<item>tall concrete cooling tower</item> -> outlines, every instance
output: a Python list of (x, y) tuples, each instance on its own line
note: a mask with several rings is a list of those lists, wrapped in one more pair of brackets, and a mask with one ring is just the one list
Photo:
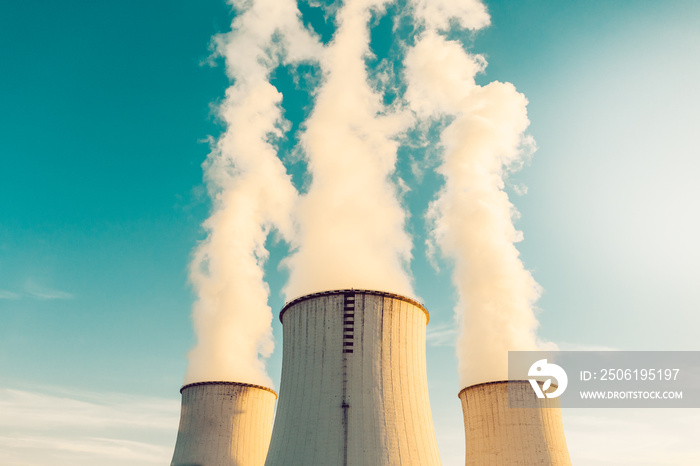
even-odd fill
[(308, 295), (291, 301), (281, 310), (280, 319), (283, 324), (283, 360), (279, 402), (266, 466), (293, 465), (413, 465), (428, 466), (440, 464), (428, 396), (425, 347), (425, 335), (429, 314), (421, 304), (402, 296), (384, 292), (357, 290), (340, 290)]
[(182, 402), (180, 424), (173, 458), (170, 466), (264, 466), (271, 435), (274, 406), (277, 396), (275, 392), (265, 387), (250, 384), (230, 382), (201, 382), (183, 386), (181, 390)]
[[(558, 399), (537, 400), (529, 381), (504, 381), (479, 384), (465, 388), (459, 394), (462, 404), (464, 417), (466, 444), (466, 465), (505, 465), (516, 466), (545, 465), (562, 466), (571, 464), (564, 434), (563, 425)], [(531, 404), (534, 408), (509, 408), (509, 394)]]

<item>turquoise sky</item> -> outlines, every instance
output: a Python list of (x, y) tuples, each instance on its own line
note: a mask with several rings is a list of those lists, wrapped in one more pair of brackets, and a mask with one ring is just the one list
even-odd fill
[[(193, 299), (185, 271), (209, 209), (200, 166), (209, 151), (206, 139), (222, 131), (211, 110), (229, 84), (222, 66), (206, 66), (211, 35), (228, 30), (232, 16), (224, 1), (0, 2), (0, 389), (3, 393), (0, 420), (0, 464), (161, 464), (169, 461), (177, 427), (180, 388), (193, 338), (189, 314)], [(545, 291), (539, 303), (540, 335), (566, 349), (602, 347), (636, 350), (697, 350), (700, 315), (699, 271), (700, 179), (700, 3), (689, 1), (486, 2), (493, 25), (473, 35), (456, 34), (472, 52), (484, 54), (489, 64), (478, 82), (509, 81), (529, 98), (530, 133), (539, 146), (530, 163), (510, 180), (512, 186), (528, 186), (527, 195), (508, 190), (522, 217), (516, 223), (526, 239), (518, 246), (525, 264)], [(415, 289), (433, 316), (429, 327), (428, 368), (434, 420), (445, 465), (463, 464), (463, 436), (451, 326), (455, 296), (446, 262), (437, 273), (425, 257), (423, 212), (440, 180), (429, 174), (405, 201), (412, 214)], [(656, 425), (660, 430), (675, 417), (693, 413), (618, 414), (596, 412), (602, 426), (587, 432), (579, 411), (564, 418), (573, 458), (580, 464), (599, 464), (582, 442), (623, 416), (633, 426)], [(273, 243), (268, 272), (274, 314), (284, 304), (280, 290), (286, 275), (276, 268), (287, 247)], [(304, 115), (304, 92), (294, 92), (281, 70), (276, 81), (285, 95), (286, 116), (295, 123)], [(277, 348), (267, 367), (278, 384), (281, 358), (281, 327), (275, 318)], [(373, 43), (379, 53), (388, 42), (384, 22), (378, 21)], [(610, 464), (643, 464), (622, 454), (609, 445)], [(320, 27), (318, 12), (307, 8), (307, 18), (328, 38), (333, 26)], [(651, 463), (669, 453), (660, 447), (641, 456)], [(32, 408), (50, 403), (61, 422)], [(302, 164), (288, 164), (300, 184)], [(155, 424), (140, 420), (145, 409)], [(404, 160), (398, 171), (409, 172)]]

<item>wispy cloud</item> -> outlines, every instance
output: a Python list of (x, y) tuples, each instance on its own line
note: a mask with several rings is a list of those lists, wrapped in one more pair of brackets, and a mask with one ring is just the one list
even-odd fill
[(0, 464), (102, 465), (167, 463), (171, 455), (178, 425), (179, 407), (177, 400), (109, 393), (74, 392), (64, 389), (47, 389), (51, 393), (6, 388), (0, 390), (0, 412), (4, 413), (0, 418)]
[(17, 293), (11, 291), (5, 290), (0, 290), (0, 299), (13, 300), (19, 299), (20, 295)]
[(109, 394), (101, 395), (102, 402), (89, 401), (68, 397), (10, 389), (0, 389), (0, 410), (4, 415), (0, 418), (0, 429), (7, 428), (48, 429), (66, 426), (99, 428), (122, 427), (157, 429), (168, 429), (178, 422), (178, 405), (176, 401)]
[(427, 330), (426, 341), (429, 346), (454, 346), (457, 333), (454, 324), (438, 324), (429, 326)]
[(36, 299), (43, 300), (64, 300), (73, 299), (74, 295), (68, 292), (43, 286), (39, 285), (31, 281), (25, 285), (25, 292), (30, 296)]
[(557, 350), (564, 351), (618, 351), (621, 349), (608, 346), (592, 344), (582, 343), (556, 342)]
[[(697, 441), (697, 427), (700, 423), (700, 410), (694, 409), (593, 409), (587, 410), (570, 408), (562, 410), (567, 443), (573, 464), (580, 466), (656, 466), (677, 465), (686, 466), (697, 465), (700, 457), (700, 445)], [(444, 412), (437, 416), (447, 421), (435, 424), (439, 443), (443, 442), (445, 447), (440, 449), (444, 466), (456, 466), (464, 464), (464, 448), (461, 418), (449, 417), (453, 413)]]
[(568, 445), (573, 463), (581, 466), (592, 465), (696, 465), (700, 454), (700, 447), (697, 442), (697, 426), (700, 421), (700, 410), (664, 409), (607, 409), (585, 410), (570, 409), (564, 410), (564, 422)]
[[(0, 435), (0, 463), (5, 464), (21, 464), (32, 465), (41, 464), (47, 458), (52, 458), (52, 464), (58, 464), (85, 465), (98, 463), (102, 465), (132, 464), (162, 464), (168, 461), (172, 453), (173, 448), (134, 441), (96, 437), (72, 438), (61, 436), (56, 437)], [(26, 456), (18, 454), (26, 451)]]

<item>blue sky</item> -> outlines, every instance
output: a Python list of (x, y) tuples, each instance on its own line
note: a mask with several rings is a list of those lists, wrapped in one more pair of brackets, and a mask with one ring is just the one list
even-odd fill
[[(0, 423), (0, 462), (15, 464), (105, 464), (152, 464), (168, 462), (177, 427), (179, 390), (194, 341), (190, 317), (193, 299), (187, 280), (187, 267), (210, 208), (200, 168), (210, 149), (205, 140), (222, 132), (211, 107), (222, 99), (228, 83), (223, 66), (206, 66), (211, 36), (229, 29), (232, 16), (224, 2), (124, 2), (115, 3), (51, 2), (7, 2), (0, 7), (0, 60), (3, 64), (0, 123), (0, 379), (6, 421)], [(508, 81), (528, 98), (529, 131), (539, 146), (530, 163), (511, 178), (511, 186), (527, 186), (527, 195), (508, 190), (522, 217), (515, 223), (526, 239), (518, 245), (522, 260), (545, 291), (539, 302), (540, 336), (567, 349), (601, 347), (637, 350), (697, 350), (699, 229), (698, 201), (700, 98), (700, 7), (694, 2), (512, 2), (486, 2), (492, 25), (472, 35), (459, 36), (472, 52), (484, 54), (489, 64), (477, 82)], [(456, 298), (446, 261), (435, 272), (424, 254), (422, 216), (440, 178), (427, 174), (420, 195), (407, 195), (414, 244), (412, 268), (416, 292), (430, 310), (428, 365), (433, 414), (444, 464), (459, 464), (464, 453), (451, 321)], [(570, 447), (577, 464), (602, 464), (581, 446), (593, 436), (615, 431), (623, 423), (630, 429), (669, 425), (674, 417), (692, 419), (693, 413), (577, 412), (564, 413)], [(267, 269), (274, 314), (282, 307), (285, 272), (276, 268), (287, 247), (270, 244), (272, 253)], [(267, 366), (274, 382), (278, 384), (281, 358), (281, 327), (273, 320), (277, 347)], [(669, 442), (650, 443), (643, 457), (651, 465), (670, 453)], [(615, 464), (632, 464), (626, 444), (605, 446)], [(67, 406), (67, 412), (44, 417), (31, 406)], [(137, 420), (135, 406), (153, 410), (154, 426)], [(297, 95), (290, 92), (288, 119), (301, 110)], [(692, 449), (676, 463), (699, 457)], [(287, 164), (291, 171), (303, 169), (299, 162)], [(76, 402), (85, 416), (74, 415)]]

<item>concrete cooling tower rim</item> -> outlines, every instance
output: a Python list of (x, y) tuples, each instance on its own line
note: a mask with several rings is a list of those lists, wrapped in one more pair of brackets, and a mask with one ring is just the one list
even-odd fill
[(301, 296), (294, 299), (286, 303), (280, 312), (279, 317), (281, 323), (282, 321), (282, 316), (289, 308), (301, 302), (319, 297), (340, 294), (353, 293), (375, 295), (397, 299), (409, 303), (422, 310), (426, 316), (426, 326), (430, 319), (429, 313), (422, 303), (408, 297), (399, 294), (388, 292), (375, 290), (353, 289), (340, 289), (329, 291), (319, 292)]
[[(484, 382), (468, 386), (459, 391), (458, 398), (461, 397), (462, 393), (468, 390), (474, 389), (474, 388), (486, 385), (500, 384), (517, 383), (522, 383), (527, 384), (530, 382), (527, 380), (502, 380), (499, 381)], [(551, 384), (552, 387), (557, 387), (557, 384)]]
[(221, 381), (207, 381), (205, 382), (199, 382), (187, 384), (182, 386), (180, 390), (181, 395), (185, 389), (190, 388), (195, 386), (210, 385), (232, 385), (245, 387), (249, 387), (259, 389), (270, 392), (274, 395), (277, 400), (278, 394), (273, 390), (267, 387), (259, 385), (254, 384), (237, 382)]

